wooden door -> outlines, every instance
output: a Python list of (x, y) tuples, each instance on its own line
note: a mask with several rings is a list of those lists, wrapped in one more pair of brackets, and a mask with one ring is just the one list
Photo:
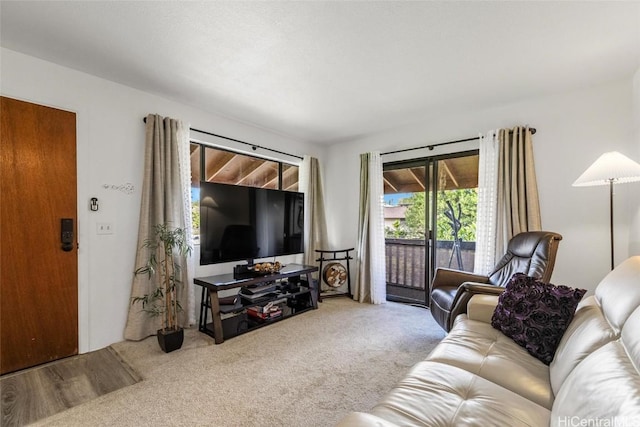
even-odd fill
[[(0, 108), (0, 334), (0, 373), (6, 373), (73, 355), (78, 353), (77, 227), (76, 142), (76, 119), (73, 113), (2, 97)], [(62, 248), (61, 237), (61, 221), (64, 217), (73, 221), (71, 243)]]

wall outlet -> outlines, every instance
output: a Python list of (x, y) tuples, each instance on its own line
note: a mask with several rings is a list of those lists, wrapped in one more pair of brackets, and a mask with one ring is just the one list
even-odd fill
[(100, 235), (106, 235), (113, 234), (114, 230), (113, 228), (114, 228), (112, 223), (98, 223), (96, 224), (97, 228), (97, 234)]

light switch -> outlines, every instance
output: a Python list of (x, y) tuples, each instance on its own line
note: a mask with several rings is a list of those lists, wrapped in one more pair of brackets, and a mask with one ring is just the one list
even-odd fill
[(113, 234), (114, 230), (113, 229), (113, 224), (111, 223), (98, 223), (96, 224), (97, 228), (97, 234), (100, 235), (106, 235)]

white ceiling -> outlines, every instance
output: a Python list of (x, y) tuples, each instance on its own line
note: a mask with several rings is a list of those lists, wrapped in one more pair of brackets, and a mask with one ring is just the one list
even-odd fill
[(0, 41), (2, 46), (284, 134), (312, 142), (331, 143), (415, 122), (435, 113), (470, 110), (631, 76), (640, 66), (640, 2), (491, 1), (283, 2), (163, 2), (75, 1), (63, 2), (1, 1)]

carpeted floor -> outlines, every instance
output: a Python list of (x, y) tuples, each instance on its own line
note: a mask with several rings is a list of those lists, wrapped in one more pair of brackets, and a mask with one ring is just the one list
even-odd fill
[(216, 345), (211, 338), (194, 330), (187, 331), (183, 349), (166, 355), (160, 350), (154, 337), (138, 342), (120, 342), (111, 347), (142, 377), (143, 381), (100, 397), (38, 422), (33, 425), (65, 426), (331, 426), (350, 411), (370, 409), (413, 365), (424, 358), (445, 335), (426, 309), (394, 303), (379, 305), (359, 304), (345, 298), (325, 299), (318, 309), (251, 332)]

